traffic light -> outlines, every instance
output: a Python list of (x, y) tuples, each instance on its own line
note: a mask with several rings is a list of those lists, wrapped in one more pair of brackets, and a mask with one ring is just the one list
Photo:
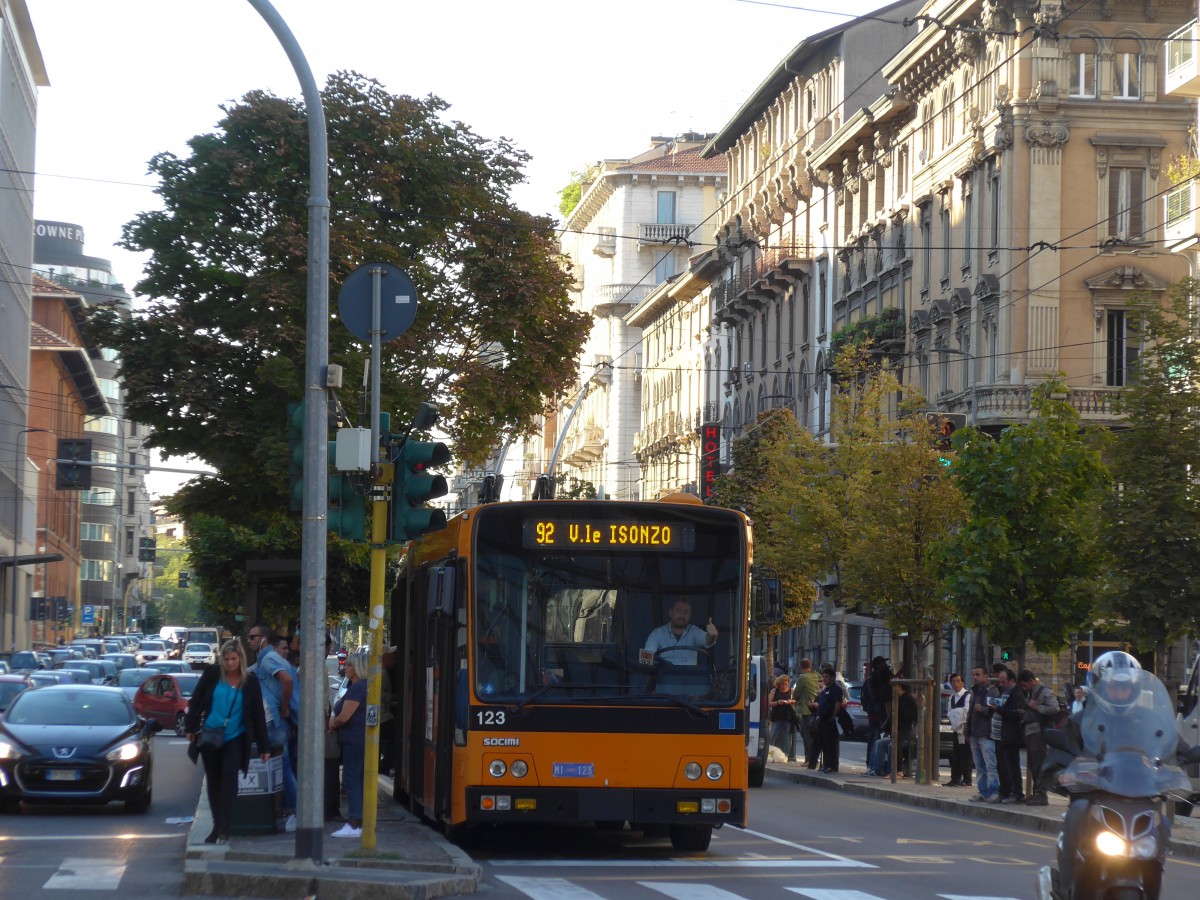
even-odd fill
[(190, 573), (187, 571), (180, 571), (178, 574), (178, 588), (189, 588)]
[(503, 487), (503, 475), (496, 473), (488, 473), (484, 475), (482, 486), (480, 490), (479, 501), (480, 505), (499, 501), (501, 492)]
[(392, 540), (401, 542), (446, 528), (447, 520), (444, 510), (424, 506), (426, 501), (446, 495), (449, 489), (445, 476), (428, 472), (429, 467), (443, 465), (450, 461), (450, 453), (445, 443), (417, 441), (409, 439), (401, 447), (397, 463), (392, 514)]
[(367, 497), (357, 489), (354, 479), (350, 475), (339, 472), (330, 472), (328, 480), (327, 530), (347, 540), (361, 541), (365, 539)]
[(303, 507), (304, 424), (304, 404), (301, 400), (287, 403), (287, 426), (289, 489), (289, 509), (293, 512), (301, 512)]
[(65, 439), (61, 438), (57, 440), (56, 455), (56, 490), (90, 490), (92, 482), (92, 441), (88, 439)]
[(1002, 648), (1000, 654), (1001, 661), (1006, 662), (1011, 662), (1014, 658), (1013, 651), (1009, 648)]
[(156, 557), (156, 539), (153, 537), (144, 537), (139, 540), (138, 562), (153, 562)]

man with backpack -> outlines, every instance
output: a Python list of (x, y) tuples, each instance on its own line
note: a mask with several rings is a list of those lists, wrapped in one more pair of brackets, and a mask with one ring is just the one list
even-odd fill
[(1047, 791), (1042, 778), (1042, 771), (1046, 755), (1046, 745), (1043, 729), (1056, 727), (1066, 715), (1053, 691), (1041, 683), (1033, 671), (1029, 669), (1022, 669), (1017, 676), (1018, 684), (1027, 697), (1027, 704), (1024, 720), (1027, 766), (1032, 785), (1029, 797), (1024, 801), (1025, 805), (1045, 806), (1048, 802)]

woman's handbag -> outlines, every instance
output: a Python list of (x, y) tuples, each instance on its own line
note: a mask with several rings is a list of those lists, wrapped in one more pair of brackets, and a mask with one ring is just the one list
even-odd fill
[(224, 727), (219, 728), (209, 727), (203, 727), (197, 736), (195, 742), (195, 746), (201, 750), (218, 750), (222, 748), (225, 742)]

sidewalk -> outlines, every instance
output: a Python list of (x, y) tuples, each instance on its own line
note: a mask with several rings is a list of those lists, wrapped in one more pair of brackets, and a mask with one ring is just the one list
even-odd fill
[(481, 869), (468, 855), (392, 800), (392, 779), (380, 776), (375, 852), (362, 851), (360, 840), (335, 839), (328, 836), (341, 825), (338, 821), (324, 823), (324, 864), (295, 859), (295, 835), (281, 831), (273, 835), (233, 835), (227, 845), (209, 845), (202, 842), (212, 827), (206, 792), (203, 788), (188, 837), (181, 894), (227, 897), (302, 898), (318, 896), (323, 900), (411, 900), (473, 894), (481, 878)]
[[(943, 784), (916, 784), (913, 779), (898, 779), (894, 784), (890, 778), (867, 775), (863, 764), (842, 762), (839, 773), (823, 774), (806, 768), (803, 762), (789, 763), (768, 762), (767, 770), (768, 777), (811, 786), (843, 791), (848, 794), (891, 802), (897, 802), (1000, 823), (1007, 825), (1057, 834), (1067, 807), (1067, 799), (1052, 793), (1046, 807), (969, 802), (969, 798), (978, 794), (974, 788), (948, 787)], [(1200, 858), (1200, 810), (1196, 810), (1191, 818), (1176, 817), (1172, 831), (1171, 852), (1177, 857)]]

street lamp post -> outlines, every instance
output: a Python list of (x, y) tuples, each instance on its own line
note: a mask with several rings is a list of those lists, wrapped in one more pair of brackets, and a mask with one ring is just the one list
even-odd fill
[(11, 623), (9, 649), (17, 650), (16, 635), (18, 611), (17, 599), (19, 582), (18, 562), (19, 558), (19, 545), (21, 533), (21, 509), (23, 498), (23, 474), (25, 467), (24, 435), (31, 433), (48, 433), (48, 429), (38, 428), (27, 428), (19, 431), (15, 454), (15, 484), (13, 530), (13, 546), (11, 579), (10, 606)]

